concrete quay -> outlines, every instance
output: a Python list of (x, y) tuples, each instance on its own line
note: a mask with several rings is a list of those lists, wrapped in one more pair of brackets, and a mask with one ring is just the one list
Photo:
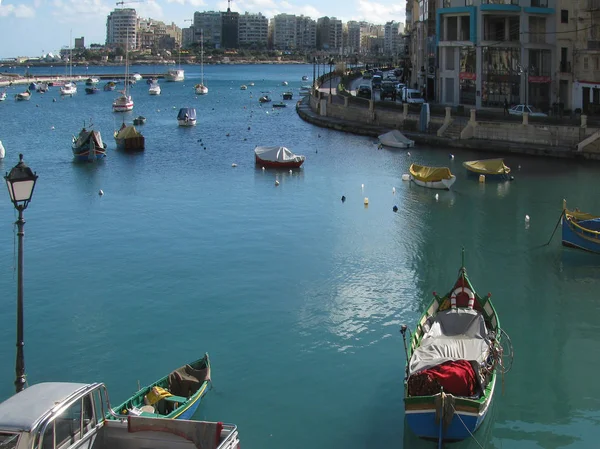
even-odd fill
[[(123, 73), (118, 74), (110, 74), (79, 76), (53, 76), (43, 75), (28, 77), (7, 77), (0, 73), (0, 88), (17, 85), (25, 85), (27, 86), (32, 83), (43, 83), (64, 82), (70, 81), (75, 82), (80, 82), (84, 83), (89, 77), (96, 77), (102, 81), (117, 80), (124, 80), (125, 77)], [(143, 74), (143, 79), (152, 78), (160, 79), (164, 78), (164, 73), (159, 74)]]
[(600, 159), (600, 129), (588, 127), (586, 116), (582, 116), (580, 126), (566, 126), (530, 123), (526, 114), (521, 122), (481, 121), (476, 119), (476, 111), (472, 109), (470, 118), (462, 117), (452, 117), (450, 108), (446, 108), (446, 117), (431, 116), (427, 132), (419, 132), (419, 115), (408, 113), (408, 105), (404, 104), (402, 113), (395, 109), (377, 109), (374, 101), (365, 100), (366, 107), (357, 106), (350, 98), (339, 95), (327, 96), (327, 89), (317, 90), (297, 103), (296, 112), (304, 120), (314, 125), (335, 130), (374, 137), (396, 128), (416, 143), (449, 148), (458, 148), (497, 153), (508, 153), (563, 158)]

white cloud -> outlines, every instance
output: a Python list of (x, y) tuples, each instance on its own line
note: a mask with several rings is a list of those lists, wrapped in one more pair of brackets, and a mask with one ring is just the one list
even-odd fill
[(101, 17), (104, 19), (113, 8), (105, 2), (101, 0), (54, 0), (53, 4), (54, 10), (52, 14), (57, 17), (62, 22), (79, 22), (82, 18)]
[(206, 2), (203, 0), (167, 0), (168, 3), (176, 3), (182, 5), (190, 5), (195, 7), (202, 6), (206, 6)]
[(358, 0), (356, 3), (356, 14), (348, 20), (363, 20), (375, 24), (383, 24), (392, 20), (396, 21), (405, 22), (405, 4), (400, 2), (396, 4), (384, 4), (372, 1), (364, 0)]
[[(155, 1), (151, 0), (152, 1), (145, 2), (138, 5), (130, 5), (135, 7), (135, 8), (139, 17), (156, 19), (161, 20), (165, 19), (163, 10), (161, 6)], [(170, 17), (166, 17), (167, 23), (173, 19)]]
[(13, 16), (16, 18), (31, 18), (35, 17), (35, 9), (28, 6), (22, 5), (16, 5), (8, 4), (2, 5), (2, 0), (0, 0), (0, 17), (4, 17)]

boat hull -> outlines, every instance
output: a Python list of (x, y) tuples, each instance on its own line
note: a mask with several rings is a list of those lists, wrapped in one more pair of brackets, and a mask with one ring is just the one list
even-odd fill
[(88, 148), (84, 149), (73, 148), (73, 154), (75, 162), (86, 162), (100, 160), (106, 157), (106, 149), (102, 149), (96, 148), (92, 149), (92, 150)]
[(449, 190), (456, 180), (456, 178), (453, 174), (450, 179), (445, 179), (437, 181), (423, 181), (418, 179), (411, 175), (411, 180), (416, 184), (420, 186), (432, 189), (445, 190)]
[(587, 233), (584, 228), (576, 225), (571, 221), (570, 217), (563, 217), (562, 228), (562, 245), (568, 247), (575, 248), (598, 254), (600, 254), (600, 239), (597, 234), (592, 231)]
[(274, 161), (264, 160), (255, 155), (256, 164), (260, 164), (261, 166), (275, 168), (299, 168), (304, 162), (304, 160), (300, 161), (278, 162)]
[(191, 127), (196, 126), (196, 119), (187, 119), (189, 120), (178, 119), (178, 125), (182, 127)]
[(508, 174), (489, 173), (481, 171), (475, 171), (471, 169), (467, 168), (466, 167), (468, 177), (479, 178), (480, 175), (484, 175), (486, 180), (497, 180), (499, 181), (508, 180), (510, 175)]
[(115, 137), (116, 145), (118, 150), (135, 152), (133, 151), (143, 151), (145, 148), (145, 139), (142, 135), (138, 137), (128, 138), (119, 139)]

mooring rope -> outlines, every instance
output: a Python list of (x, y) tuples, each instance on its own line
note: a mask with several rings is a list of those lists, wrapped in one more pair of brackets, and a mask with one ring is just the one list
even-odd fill
[(462, 419), (459, 414), (454, 407), (454, 405), (452, 405), (452, 407), (454, 410), (454, 414), (458, 417), (460, 421), (463, 425), (467, 431), (473, 439), (481, 449), (486, 449), (479, 442), (475, 437), (473, 433), (471, 432)]

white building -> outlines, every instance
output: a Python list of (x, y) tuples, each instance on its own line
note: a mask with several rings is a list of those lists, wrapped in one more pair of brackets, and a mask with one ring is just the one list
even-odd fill
[(392, 21), (385, 23), (384, 30), (384, 53), (388, 55), (397, 55), (400, 51), (400, 47), (403, 46), (402, 36), (404, 31), (404, 24), (399, 22)]
[(271, 19), (270, 26), (271, 41), (274, 49), (285, 50), (296, 48), (296, 34), (297, 30), (296, 25), (296, 16), (288, 14), (278, 14)]
[(137, 49), (137, 39), (138, 19), (136, 10), (131, 8), (125, 8), (123, 9), (116, 9), (110, 13), (107, 19), (107, 30), (106, 45), (113, 47), (121, 46), (131, 49)]
[(361, 31), (361, 27), (359, 22), (355, 21), (350, 21), (346, 23), (347, 27), (347, 40), (344, 50), (348, 53), (360, 53)]
[(238, 40), (240, 47), (245, 47), (253, 45), (257, 45), (259, 47), (264, 46), (266, 47), (268, 43), (269, 23), (268, 19), (260, 13), (256, 14), (251, 14), (245, 11), (244, 15), (240, 14), (238, 22)]

